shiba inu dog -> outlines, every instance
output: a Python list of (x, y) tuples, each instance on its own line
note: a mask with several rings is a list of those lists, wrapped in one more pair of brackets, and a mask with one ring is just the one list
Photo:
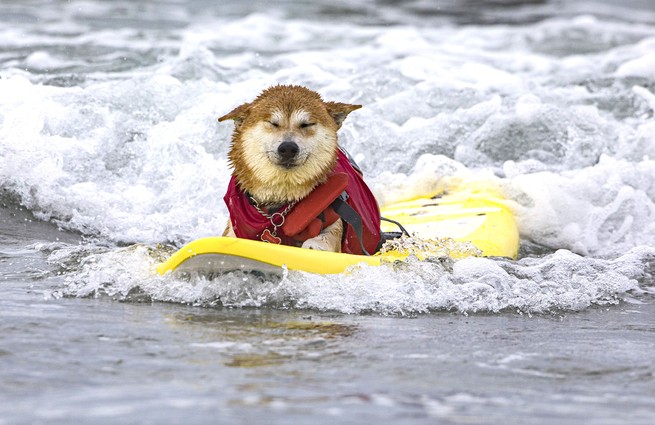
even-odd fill
[[(262, 92), (254, 101), (243, 104), (218, 119), (218, 121), (233, 120), (235, 125), (228, 157), (234, 172), (225, 199), (231, 216), (223, 236), (242, 237), (314, 249), (339, 252), (345, 242), (343, 221), (329, 204), (343, 193), (352, 198), (357, 191), (347, 189), (354, 184), (362, 186), (363, 182), (338, 147), (337, 132), (348, 114), (362, 106), (336, 102), (325, 102), (318, 93), (301, 86), (291, 85), (276, 85)], [(374, 212), (371, 220), (379, 226), (379, 209), (377, 219)], [(347, 176), (344, 181), (333, 177), (334, 173)], [(340, 182), (335, 186), (335, 179)]]

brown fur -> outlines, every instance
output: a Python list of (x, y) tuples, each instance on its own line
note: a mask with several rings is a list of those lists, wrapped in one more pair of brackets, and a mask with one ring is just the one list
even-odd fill
[[(324, 102), (319, 94), (304, 87), (293, 85), (278, 85), (265, 90), (253, 102), (242, 104), (217, 120), (221, 121), (232, 119), (235, 125), (228, 157), (240, 189), (247, 191), (261, 204), (267, 206), (276, 206), (300, 200), (306, 196), (319, 184), (323, 182), (334, 167), (337, 155), (337, 132), (347, 115), (362, 106), (335, 102)], [(285, 141), (295, 142), (301, 151), (294, 160), (285, 162), (277, 152), (280, 144)], [(342, 224), (339, 220), (337, 227), (324, 229), (328, 234), (339, 228), (338, 237), (340, 241)], [(227, 228), (226, 235), (230, 235), (231, 228)]]

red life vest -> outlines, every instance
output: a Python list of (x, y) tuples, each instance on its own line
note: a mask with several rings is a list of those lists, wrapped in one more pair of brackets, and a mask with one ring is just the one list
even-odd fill
[[(273, 241), (269, 237), (273, 232), (283, 245), (300, 246), (304, 240), (318, 235), (322, 229), (333, 223), (340, 218), (329, 205), (344, 191), (349, 195), (345, 201), (362, 219), (362, 239), (361, 243), (353, 226), (344, 223), (344, 234), (342, 239), (341, 252), (363, 255), (362, 244), (368, 253), (375, 253), (380, 239), (380, 214), (377, 202), (362, 177), (353, 167), (344, 153), (339, 148), (336, 165), (326, 183), (316, 188), (313, 192), (290, 209), (284, 220), (278, 216), (271, 219), (264, 216), (251, 202), (248, 195), (239, 188), (234, 175), (230, 181), (224, 200), (228, 209), (232, 226), (237, 237), (248, 239)], [(283, 206), (279, 211), (284, 211), (288, 206)], [(279, 226), (273, 225), (272, 220)], [(275, 215), (273, 211), (268, 214)]]

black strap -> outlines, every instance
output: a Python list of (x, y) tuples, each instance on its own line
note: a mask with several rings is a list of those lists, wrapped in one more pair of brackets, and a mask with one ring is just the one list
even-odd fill
[(359, 240), (360, 246), (363, 253), (368, 256), (372, 255), (365, 249), (363, 242), (363, 223), (361, 217), (346, 201), (349, 198), (345, 190), (341, 195), (334, 200), (331, 205), (335, 212), (340, 216), (343, 221), (352, 226)]
[(404, 234), (408, 237), (410, 237), (410, 235), (406, 229), (402, 226), (402, 224), (397, 221), (383, 217), (380, 217), (382, 221), (384, 221), (392, 223), (399, 227), (401, 235)]

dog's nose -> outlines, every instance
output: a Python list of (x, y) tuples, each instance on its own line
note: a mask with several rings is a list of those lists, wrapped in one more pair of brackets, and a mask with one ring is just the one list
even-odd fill
[(290, 160), (294, 158), (298, 154), (299, 150), (299, 146), (295, 142), (285, 141), (278, 146), (278, 154), (280, 158), (286, 160)]

